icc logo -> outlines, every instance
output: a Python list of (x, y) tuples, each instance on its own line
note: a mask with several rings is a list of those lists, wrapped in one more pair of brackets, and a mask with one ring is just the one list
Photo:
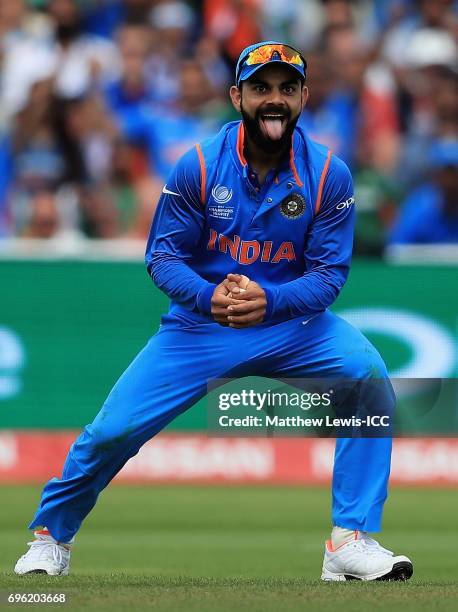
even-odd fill
[(216, 202), (220, 204), (224, 204), (230, 201), (233, 195), (233, 191), (222, 185), (217, 184), (213, 187), (211, 192), (213, 197)]

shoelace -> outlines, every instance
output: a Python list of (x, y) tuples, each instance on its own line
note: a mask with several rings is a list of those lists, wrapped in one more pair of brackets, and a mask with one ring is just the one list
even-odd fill
[(369, 556), (373, 556), (382, 554), (387, 555), (391, 555), (390, 551), (380, 546), (376, 541), (371, 538), (369, 540), (365, 538), (361, 538), (353, 542), (353, 546), (360, 549), (363, 553)]
[(51, 547), (53, 560), (57, 564), (62, 564), (63, 560), (62, 552), (61, 548), (58, 544), (48, 540), (35, 540), (26, 544), (30, 547), (29, 555), (38, 560), (42, 558), (42, 555), (48, 552), (47, 548)]
[(371, 546), (378, 549), (378, 551), (388, 555), (393, 556), (393, 552), (387, 549), (380, 545), (377, 541), (366, 534), (362, 534), (362, 536), (361, 540), (365, 541), (368, 546)]

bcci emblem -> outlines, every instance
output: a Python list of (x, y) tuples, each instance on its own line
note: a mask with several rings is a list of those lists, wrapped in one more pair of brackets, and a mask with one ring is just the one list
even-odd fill
[(305, 200), (303, 196), (297, 193), (293, 193), (285, 197), (280, 204), (280, 211), (283, 216), (289, 219), (296, 219), (300, 217), (304, 214), (305, 210), (306, 204)]

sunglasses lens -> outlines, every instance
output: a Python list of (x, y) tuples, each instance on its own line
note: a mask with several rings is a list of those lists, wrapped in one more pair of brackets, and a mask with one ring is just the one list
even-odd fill
[(297, 51), (289, 47), (282, 45), (264, 45), (252, 51), (248, 56), (246, 63), (248, 65), (254, 65), (263, 64), (275, 59), (283, 61), (292, 64), (303, 66), (303, 62)]

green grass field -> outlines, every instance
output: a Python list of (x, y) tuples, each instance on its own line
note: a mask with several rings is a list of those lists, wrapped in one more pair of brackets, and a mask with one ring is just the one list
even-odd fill
[(457, 611), (458, 593), (458, 490), (437, 490), (393, 489), (386, 509), (382, 544), (412, 557), (415, 565), (415, 576), (407, 583), (323, 583), (319, 581), (323, 543), (329, 532), (329, 490), (320, 488), (153, 486), (111, 486), (101, 497), (97, 506), (85, 523), (75, 544), (70, 576), (59, 578), (36, 576), (17, 577), (11, 572), (17, 557), (24, 552), (28, 534), (26, 527), (38, 501), (40, 489), (36, 487), (4, 486), (0, 488), (0, 579), (1, 607), (8, 609), (30, 609), (31, 605), (7, 604), (8, 593), (66, 593), (67, 604), (40, 605), (50, 609), (138, 610), (149, 608), (159, 611), (275, 611), (306, 610), (363, 612), (369, 610), (443, 611)]

